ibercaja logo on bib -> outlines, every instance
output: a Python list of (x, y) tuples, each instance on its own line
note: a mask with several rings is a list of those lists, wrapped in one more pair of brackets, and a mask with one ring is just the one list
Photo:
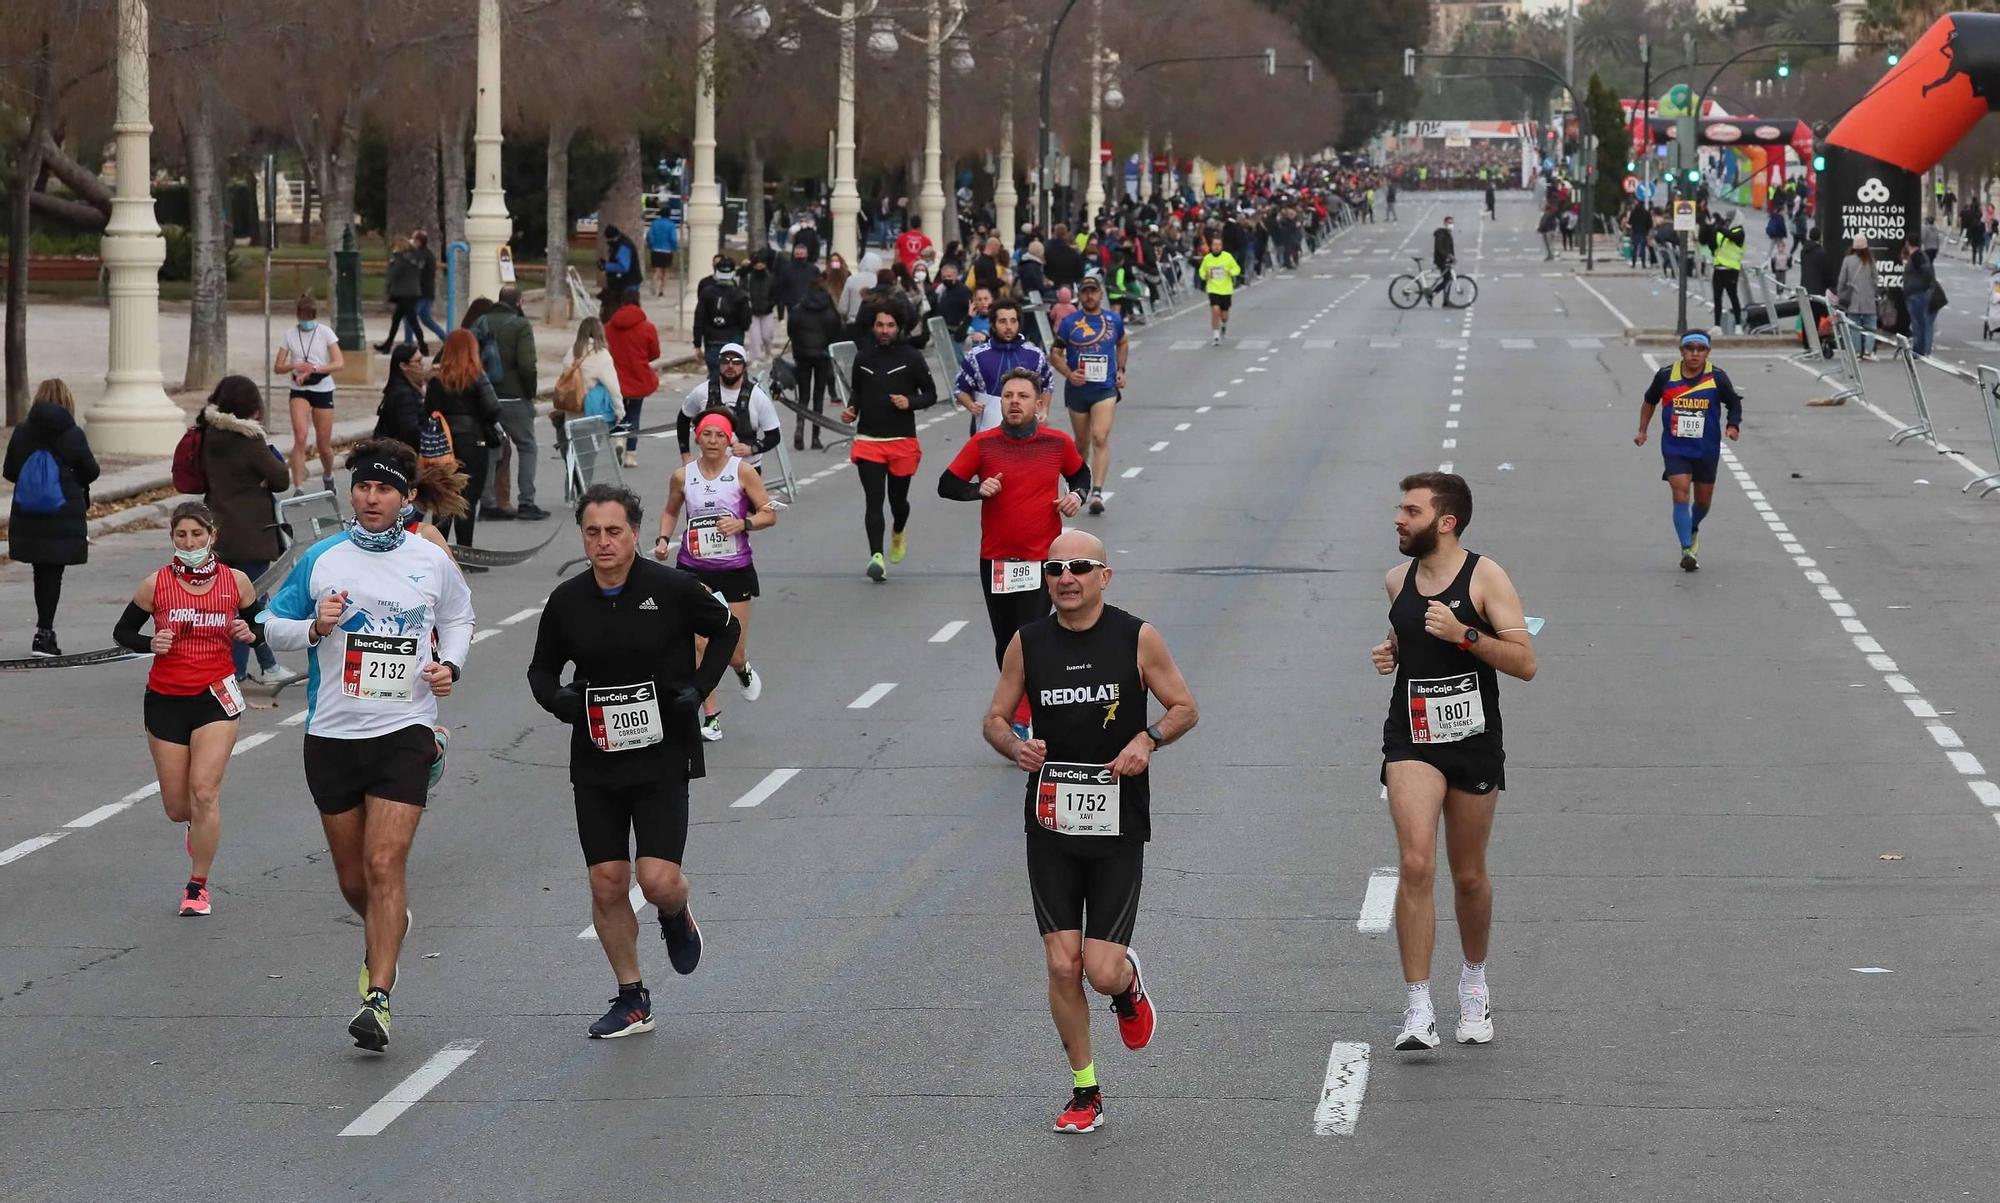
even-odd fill
[(653, 688), (649, 683), (634, 687), (614, 688), (600, 688), (592, 691), (592, 700), (596, 702), (600, 708), (606, 705), (623, 705), (643, 703), (653, 699)]
[(1063, 782), (1075, 784), (1094, 784), (1107, 785), (1115, 783), (1115, 775), (1109, 766), (1045, 766), (1045, 779), (1051, 782)]

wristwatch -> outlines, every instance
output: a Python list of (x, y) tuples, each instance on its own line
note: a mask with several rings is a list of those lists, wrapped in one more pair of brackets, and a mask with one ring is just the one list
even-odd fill
[(1481, 633), (1477, 630), (1468, 626), (1463, 640), (1456, 645), (1461, 651), (1470, 651), (1475, 644), (1479, 641)]
[(1164, 745), (1166, 741), (1163, 733), (1157, 723), (1146, 726), (1145, 732), (1154, 742), (1156, 749)]

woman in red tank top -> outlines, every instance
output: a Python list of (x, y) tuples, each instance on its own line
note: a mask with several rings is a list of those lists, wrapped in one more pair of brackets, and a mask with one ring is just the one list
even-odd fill
[[(187, 824), (191, 872), (179, 910), (183, 917), (212, 913), (207, 879), (219, 839), (219, 790), (237, 738), (237, 718), (245, 708), (231, 657), (232, 643), (256, 643), (261, 637), (251, 623), (255, 610), (255, 588), (243, 572), (221, 565), (211, 550), (217, 524), (211, 511), (196, 501), (177, 506), (170, 521), (174, 560), (141, 582), (113, 633), (119, 645), (153, 656), (144, 701), (145, 726), (166, 815), (172, 822)], [(139, 633), (149, 616), (155, 629), (150, 638)]]

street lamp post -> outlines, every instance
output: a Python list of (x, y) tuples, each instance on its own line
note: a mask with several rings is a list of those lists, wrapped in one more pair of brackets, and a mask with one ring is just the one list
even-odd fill
[[(692, 177), (686, 202), (688, 226), (686, 275), (697, 278), (706, 274), (720, 248), (720, 226), (723, 214), (719, 188), (715, 179), (715, 112), (716, 0), (700, 0), (697, 13), (695, 119), (692, 146)], [(691, 330), (699, 298), (694, 289), (682, 288), (681, 328)]]
[(1051, 228), (1053, 153), (1051, 133), (1052, 71), (1056, 40), (1064, 23), (1079, 0), (1065, 0), (1064, 6), (1050, 27), (1045, 42), (1040, 75), (1037, 186), (1038, 196), (1037, 211), (1039, 223), (1045, 230)]
[(1011, 230), (1016, 226), (1019, 200), (1014, 178), (1014, 106), (1013, 91), (1011, 87), (1003, 92), (1000, 139), (994, 196), (995, 202), (995, 224)]
[(949, 0), (951, 11), (948, 19), (944, 10), (946, 0), (927, 0), (927, 29), (926, 33), (927, 75), (926, 140), (924, 159), (924, 175), (919, 194), (919, 216), (925, 229), (941, 243), (949, 240), (943, 233), (946, 209), (946, 198), (943, 180), (941, 137), (941, 79), (946, 47), (949, 41), (953, 74), (962, 76), (969, 73), (975, 65), (969, 46), (956, 39), (956, 32), (966, 13), (962, 0)]
[(859, 261), (858, 218), (860, 203), (855, 174), (855, 43), (857, 14), (855, 0), (842, 0), (839, 21), (840, 51), (836, 135), (836, 159), (831, 201), (833, 249), (852, 270)]
[(159, 361), (159, 270), (165, 258), (165, 246), (150, 193), (149, 16), (145, 0), (119, 0), (115, 71), (117, 91), (115, 123), (117, 176), (111, 216), (100, 249), (109, 273), (110, 341), (105, 394), (88, 414), (92, 444), (99, 453), (160, 454), (171, 452), (187, 426), (185, 414), (166, 396)]
[(1102, 138), (1102, 75), (1103, 59), (1101, 18), (1102, 0), (1092, 0), (1090, 95), (1090, 127), (1088, 148), (1089, 176), (1085, 197), (1087, 212), (1085, 217), (1086, 223), (1102, 209), (1105, 199), (1101, 150)]
[(511, 237), (511, 221), (506, 206), (501, 179), (501, 28), (498, 0), (479, 0), (477, 34), (475, 134), (475, 178), (465, 221), (465, 239), (468, 245), (468, 279), (471, 296), (494, 298), (501, 286), (499, 254)]

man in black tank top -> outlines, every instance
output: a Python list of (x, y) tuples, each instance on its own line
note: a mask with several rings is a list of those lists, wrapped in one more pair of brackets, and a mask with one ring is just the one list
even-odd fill
[[(1132, 1050), (1147, 1046), (1157, 1025), (1156, 1013), (1130, 945), (1140, 891), (1145, 842), (1150, 838), (1150, 754), (1180, 737), (1199, 721), (1195, 701), (1158, 630), (1125, 611), (1104, 604), (1103, 593), (1112, 576), (1101, 541), (1087, 533), (1068, 529), (1051, 544), (1042, 572), (1056, 613), (1023, 625), (1005, 650), (999, 683), (982, 728), (990, 746), (1027, 773), (1024, 806), (1030, 892), (1045, 948), (1051, 1010), (1072, 1070), (1072, 1094), (1055, 1123), (1055, 1132), (1089, 1133), (1103, 1121), (1103, 1106), (1092, 1059), (1085, 982), (1112, 1001), (1123, 1041)], [(1032, 711), (1033, 738), (1021, 738), (1010, 727), (1024, 695)], [(1149, 691), (1166, 712), (1149, 725), (1145, 710)]]
[(1464, 957), (1459, 984), (1458, 1042), (1484, 1044), (1494, 1037), (1485, 969), (1493, 900), (1484, 858), (1499, 793), (1505, 787), (1498, 673), (1530, 681), (1538, 669), (1519, 594), (1494, 561), (1462, 549), (1459, 540), (1473, 513), (1469, 486), (1455, 473), (1427, 472), (1405, 477), (1396, 522), (1400, 551), (1412, 559), (1389, 570), (1384, 581), (1390, 601), (1390, 637), (1371, 651), (1376, 670), (1396, 679), (1384, 728), (1382, 777), (1399, 843), (1400, 867), (1394, 919), (1406, 984), (1405, 1018), (1395, 1046), (1400, 1051), (1431, 1049), (1439, 1044), (1429, 982), (1435, 923), (1433, 886), (1438, 824), (1442, 814)]

